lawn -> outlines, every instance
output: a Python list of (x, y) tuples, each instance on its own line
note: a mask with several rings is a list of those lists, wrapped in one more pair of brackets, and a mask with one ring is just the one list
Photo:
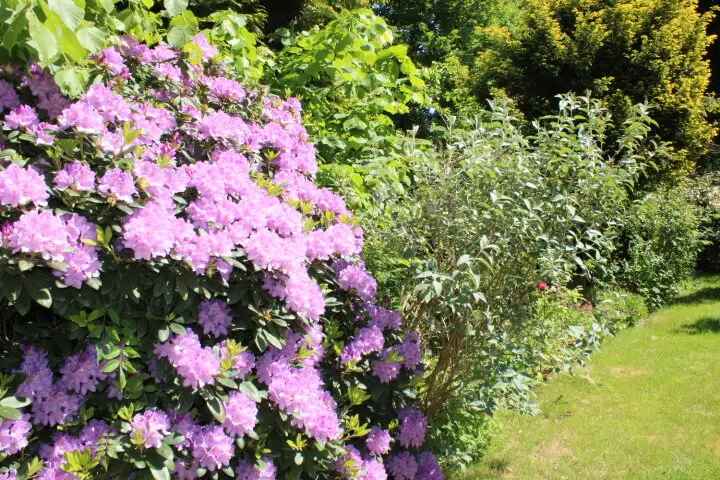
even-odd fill
[(560, 375), (538, 390), (542, 413), (534, 418), (510, 412), (502, 412), (497, 416), (502, 427), (483, 464), (456, 479), (583, 479), (646, 479), (699, 480), (720, 478), (720, 276), (695, 278), (673, 305), (655, 313), (641, 326), (627, 330), (605, 343), (602, 350), (592, 356), (587, 366), (576, 371), (574, 375)]

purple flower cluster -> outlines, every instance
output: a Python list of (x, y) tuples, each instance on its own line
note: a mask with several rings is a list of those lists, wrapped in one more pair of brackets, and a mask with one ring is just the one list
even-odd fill
[(234, 80), (222, 77), (208, 77), (203, 81), (208, 88), (210, 96), (217, 101), (226, 100), (234, 102), (241, 102), (246, 98), (247, 94), (245, 90), (241, 84)]
[(366, 443), (368, 450), (372, 453), (378, 455), (385, 455), (390, 451), (391, 441), (392, 439), (388, 431), (377, 427), (373, 427), (367, 438)]
[(320, 373), (314, 366), (306, 365), (295, 366), (295, 362), (302, 339), (292, 334), (283, 350), (271, 349), (259, 360), (257, 367), (258, 378), (268, 386), (269, 398), (283, 411), (290, 415), (294, 425), (305, 430), (308, 435), (320, 441), (336, 440), (341, 437), (342, 431), (337, 413), (337, 406), (332, 396), (325, 390)]
[(107, 379), (107, 374), (103, 373), (100, 363), (98, 362), (96, 348), (90, 345), (85, 351), (70, 356), (61, 370), (62, 377), (61, 382), (70, 390), (83, 396), (89, 392), (95, 392), (99, 383)]
[(20, 207), (32, 203), (38, 206), (45, 205), (49, 197), (48, 189), (44, 179), (36, 170), (31, 167), (22, 168), (14, 163), (0, 172), (0, 204), (12, 207)]
[(420, 363), (421, 359), (421, 348), (419, 335), (415, 332), (409, 332), (403, 342), (398, 345), (385, 349), (382, 353), (381, 358), (373, 363), (373, 373), (384, 383), (388, 383), (394, 380), (400, 373), (403, 367), (412, 371), (416, 369)]
[(148, 410), (140, 414), (136, 414), (133, 418), (131, 424), (133, 442), (137, 445), (146, 448), (159, 448), (164, 438), (170, 431), (170, 421), (168, 417), (164, 412), (157, 410)]
[(341, 288), (350, 291), (355, 291), (360, 298), (366, 301), (372, 301), (375, 297), (377, 290), (377, 281), (360, 265), (348, 265), (338, 273), (338, 282)]
[(7, 455), (13, 455), (24, 449), (28, 444), (28, 440), (32, 427), (28, 415), (24, 415), (16, 420), (7, 419), (0, 421), (0, 453)]
[(232, 365), (236, 372), (238, 377), (243, 378), (249, 374), (253, 370), (255, 366), (255, 356), (251, 352), (247, 351), (243, 351), (234, 356), (232, 360)]
[(80, 392), (94, 391), (98, 382), (105, 376), (98, 374), (97, 365), (93, 366), (93, 358), (89, 351), (70, 357), (63, 368), (63, 372), (69, 372), (73, 367), (80, 366), (81, 370), (73, 375), (64, 374), (60, 382), (55, 382), (53, 373), (49, 366), (46, 353), (39, 349), (30, 347), (25, 350), (25, 355), (19, 371), (24, 375), (24, 380), (16, 391), (16, 395), (26, 397), (32, 400), (32, 412), (31, 419), (34, 424), (52, 426), (62, 424), (72, 418), (79, 410), (83, 401), (83, 393), (75, 393)]
[(92, 191), (95, 187), (95, 173), (90, 167), (79, 161), (74, 161), (66, 166), (55, 175), (54, 183), (57, 188), (62, 190), (69, 188), (78, 191)]
[(203, 347), (197, 335), (193, 333), (187, 333), (180, 335), (176, 335), (168, 342), (156, 345), (155, 352), (158, 357), (166, 359), (176, 370), (182, 379), (185, 386), (197, 389), (214, 382), (215, 378), (220, 372), (220, 360), (216, 354), (211, 348)]
[(235, 392), (230, 395), (225, 405), (225, 419), (223, 425), (227, 433), (234, 436), (241, 437), (253, 431), (257, 423), (257, 417), (258, 411), (256, 402), (243, 392)]
[(383, 462), (379, 459), (371, 457), (367, 458), (363, 458), (362, 454), (354, 447), (350, 446), (345, 448), (346, 454), (336, 462), (336, 469), (345, 479), (360, 480), (387, 480), (387, 474)]
[(403, 409), (399, 414), (400, 428), (398, 438), (400, 445), (406, 448), (420, 448), (424, 442), (427, 428), (427, 420), (423, 414), (418, 410), (413, 408)]
[(14, 88), (11, 84), (4, 80), (0, 80), (0, 112), (6, 109), (12, 109), (16, 107), (20, 104), (18, 95)]
[(238, 467), (236, 473), (238, 480), (276, 480), (277, 468), (269, 457), (263, 457), (261, 460), (260, 465), (255, 465), (248, 462), (241, 462)]
[(107, 69), (111, 75), (123, 78), (128, 78), (130, 74), (129, 70), (125, 64), (122, 55), (113, 47), (108, 47), (100, 52), (98, 56), (98, 63)]
[(55, 270), (55, 274), (68, 285), (79, 289), (87, 279), (99, 277), (101, 266), (96, 247), (86, 244), (96, 240), (96, 227), (78, 214), (66, 214), (59, 216), (48, 210), (34, 210), (23, 214), (11, 227), (3, 243), (15, 253), (41, 257)]
[(345, 364), (358, 361), (368, 354), (381, 351), (383, 349), (385, 340), (382, 330), (376, 326), (370, 326), (360, 329), (356, 336), (347, 344), (341, 355), (341, 361)]
[(430, 452), (424, 452), (418, 455), (418, 468), (416, 480), (444, 480), (444, 475), (442, 469), (435, 456)]
[(59, 88), (50, 74), (37, 64), (31, 65), (27, 74), (23, 76), (22, 82), (22, 86), (27, 87), (36, 98), (38, 107), (46, 112), (49, 119), (53, 119), (58, 116), (63, 109), (70, 103), (62, 94)]
[(76, 437), (65, 433), (56, 434), (52, 444), (45, 444), (40, 447), (40, 456), (43, 461), (43, 467), (36, 479), (41, 480), (72, 480), (76, 478), (65, 471), (64, 467), (67, 461), (66, 454), (71, 452), (88, 451), (91, 455), (95, 455), (104, 439), (114, 431), (104, 421), (92, 420), (83, 428)]
[(395, 480), (415, 480), (418, 468), (418, 465), (415, 457), (409, 452), (400, 452), (389, 458), (386, 463), (387, 468)]
[(138, 193), (135, 184), (134, 179), (132, 175), (118, 168), (113, 168), (106, 171), (106, 172), (100, 180), (98, 187), (98, 191), (107, 197), (113, 199), (113, 203), (117, 201), (131, 202)]
[(232, 322), (232, 317), (230, 309), (226, 303), (220, 300), (204, 301), (200, 306), (198, 320), (205, 334), (219, 337), (227, 335), (230, 326)]
[(387, 475), (385, 467), (382, 461), (374, 458), (363, 460), (363, 464), (360, 476), (360, 480), (387, 480)]
[(195, 460), (203, 467), (210, 471), (218, 470), (228, 466), (234, 455), (235, 445), (233, 439), (225, 433), (221, 426), (205, 426), (196, 431), (193, 435), (192, 440), (192, 453)]

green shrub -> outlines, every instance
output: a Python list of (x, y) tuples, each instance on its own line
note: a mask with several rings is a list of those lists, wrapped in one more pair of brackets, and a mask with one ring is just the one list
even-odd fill
[(617, 331), (627, 327), (633, 326), (648, 316), (648, 309), (644, 299), (641, 295), (618, 289), (611, 289), (602, 292), (598, 295), (598, 299), (595, 310), (596, 317), (603, 323), (607, 325), (610, 330)]
[(701, 209), (701, 229), (704, 242), (702, 249), (698, 254), (697, 269), (704, 272), (720, 272), (720, 172), (714, 171), (703, 175), (697, 178), (691, 184), (690, 192), (693, 200)]
[(479, 461), (486, 452), (497, 426), (492, 417), (476, 404), (458, 399), (450, 404), (442, 415), (436, 419), (430, 426), (430, 435), (429, 444), (434, 452), (436, 452), (449, 469), (463, 469)]
[(686, 187), (661, 189), (648, 195), (636, 202), (626, 215), (624, 235), (623, 268), (620, 281), (627, 288), (644, 296), (650, 308), (657, 308), (677, 294), (680, 284), (694, 269), (698, 253), (702, 245), (699, 227), (700, 221), (699, 209), (689, 198)]
[[(545, 348), (542, 337), (535, 346), (523, 339), (530, 334), (537, 281), (542, 279), (560, 288), (567, 284), (603, 284), (614, 277), (613, 254), (621, 211), (629, 202), (627, 192), (656, 150), (643, 142), (651, 124), (645, 108), (635, 108), (635, 121), (627, 123), (626, 135), (612, 148), (604, 143), (609, 116), (600, 103), (589, 98), (562, 97), (560, 113), (534, 125), (535, 134), (524, 135), (524, 124), (513, 115), (511, 104), (497, 102), (468, 129), (451, 123), (443, 134), (450, 142), (445, 149), (419, 154), (411, 163), (412, 189), (388, 202), (385, 209), (370, 222), (367, 261), (373, 271), (382, 272), (381, 280), (397, 293), (412, 327), (420, 329), (434, 355), (426, 377), (424, 399), (427, 412), (439, 415), (452, 399), (470, 395), (469, 401), (483, 401), (490, 411), (503, 400), (496, 388), (499, 384), (509, 385), (507, 392), (522, 405), (524, 378), (537, 363), (538, 350)], [(592, 322), (560, 341), (585, 349), (589, 338), (596, 335)], [(559, 324), (582, 323), (559, 318)]]
[(621, 129), (629, 106), (637, 102), (648, 102), (656, 105), (657, 134), (688, 154), (664, 158), (662, 173), (687, 173), (706, 154), (717, 129), (711, 117), (706, 99), (710, 85), (710, 68), (707, 53), (714, 37), (706, 31), (714, 13), (698, 13), (698, 0), (462, 0), (417, 1), (386, 0), (379, 10), (401, 29), (403, 40), (411, 46), (415, 58), (438, 72), (437, 82), (430, 83), (440, 104), (461, 111), (483, 102), (498, 89), (504, 89), (531, 119), (554, 112), (557, 95), (569, 91), (581, 94), (590, 90), (594, 96), (606, 99), (613, 112), (617, 128)]
[(269, 82), (280, 92), (289, 92), (303, 100), (305, 121), (309, 133), (315, 142), (322, 163), (319, 178), (324, 185), (343, 187), (351, 194), (351, 207), (371, 208), (375, 177), (381, 176), (386, 184), (397, 184), (402, 178), (394, 170), (403, 168), (387, 159), (403, 140), (396, 130), (394, 117), (409, 111), (410, 103), (422, 104), (426, 102), (422, 73), (409, 58), (406, 45), (395, 44), (393, 32), (384, 20), (368, 9), (342, 11), (334, 20), (322, 27), (294, 34), (288, 33), (283, 39), (284, 48), (278, 55), (274, 70), (269, 73)]
[(532, 355), (526, 362), (530, 375), (541, 380), (554, 372), (569, 369), (594, 350), (599, 342), (595, 337), (595, 319), (590, 304), (585, 301), (580, 290), (553, 288), (542, 293), (533, 306), (533, 313), (518, 339)]

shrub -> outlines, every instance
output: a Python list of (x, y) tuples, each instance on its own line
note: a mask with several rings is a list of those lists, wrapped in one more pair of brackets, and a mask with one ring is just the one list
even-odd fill
[(641, 295), (615, 288), (616, 289), (605, 290), (599, 294), (595, 310), (596, 317), (608, 327), (613, 333), (624, 328), (634, 326), (647, 317), (649, 312), (644, 299)]
[(383, 162), (403, 140), (396, 130), (395, 119), (398, 115), (408, 112), (410, 103), (422, 104), (426, 102), (422, 73), (414, 64), (408, 55), (406, 45), (395, 44), (393, 32), (384, 20), (368, 9), (345, 10), (325, 26), (283, 37), (284, 48), (278, 55), (270, 82), (277, 91), (289, 91), (303, 99), (306, 124), (311, 136), (316, 140), (321, 163), (319, 180), (326, 185), (347, 187), (352, 194), (352, 207), (372, 208), (375, 180), (379, 175), (385, 183), (401, 183), (395, 168), (402, 166), (390, 161)]
[(378, 8), (400, 31), (417, 60), (432, 67), (437, 76), (431, 87), (442, 106), (449, 106), (452, 113), (469, 109), (491, 97), (497, 89), (502, 89), (519, 103), (520, 108), (530, 118), (537, 118), (555, 111), (556, 95), (568, 92), (583, 94), (587, 91), (606, 100), (612, 109), (616, 128), (621, 129), (629, 106), (638, 102), (648, 102), (657, 106), (654, 116), (658, 123), (657, 134), (687, 153), (665, 158), (660, 166), (662, 174), (686, 174), (706, 155), (717, 130), (706, 99), (711, 82), (708, 50), (714, 39), (707, 31), (714, 15), (712, 11), (700, 14), (697, 0), (442, 0), (409, 2), (401, 0), (385, 0)]
[(454, 400), (431, 424), (429, 444), (448, 469), (465, 469), (480, 460), (487, 450), (491, 439), (497, 428), (492, 416), (476, 403), (468, 402), (466, 397)]
[[(583, 92), (588, 90), (607, 99), (617, 120), (623, 121), (627, 107), (634, 102), (648, 101), (657, 106), (654, 116), (659, 125), (658, 132), (662, 138), (687, 151), (689, 157), (677, 156), (665, 159), (672, 161), (660, 166), (663, 173), (685, 173), (692, 170), (695, 164), (705, 153), (717, 130), (709, 118), (704, 99), (709, 86), (710, 70), (706, 53), (714, 38), (706, 32), (713, 13), (699, 14), (697, 0), (622, 0), (617, 2), (564, 0), (530, 0), (525, 30), (518, 35), (506, 37), (505, 42), (495, 37), (488, 50), (494, 54), (477, 55), (479, 73), (489, 68), (494, 74), (490, 87), (504, 87), (509, 94), (518, 97), (524, 110), (536, 116), (550, 111), (555, 95), (568, 91)], [(508, 61), (512, 67), (500, 71), (484, 61), (497, 62), (496, 57)]]
[[(552, 285), (601, 284), (612, 279), (615, 267), (611, 262), (619, 225), (615, 220), (628, 202), (628, 191), (657, 150), (643, 144), (651, 122), (641, 106), (614, 150), (603, 143), (609, 117), (598, 101), (570, 96), (561, 98), (561, 112), (534, 125), (535, 133), (527, 136), (522, 133), (523, 126), (506, 103), (498, 102), (468, 130), (452, 125), (445, 134), (451, 141), (447, 148), (413, 164), (414, 186), (411, 193), (390, 206), (374, 225), (393, 225), (390, 229), (371, 228), (368, 236), (370, 245), (384, 245), (383, 250), (368, 252), (371, 269), (389, 274), (393, 265), (397, 276), (383, 279), (392, 286), (402, 286), (402, 307), (412, 327), (420, 330), (434, 355), (425, 378), (424, 402), (429, 415), (440, 415), (452, 398), (465, 396), (463, 392), (488, 392), (509, 377), (520, 389), (522, 375), (529, 371), (514, 349), (528, 333), (537, 283), (542, 279)], [(525, 354), (532, 358), (539, 353), (529, 345)], [(500, 401), (489, 397), (489, 411)], [(470, 385), (483, 384), (482, 390)]]
[(362, 232), (338, 195), (314, 185), (315, 152), (300, 119), (300, 104), (249, 89), (228, 76), (214, 46), (200, 34), (182, 53), (162, 43), (152, 49), (128, 37), (104, 54), (93, 72), (98, 81), (76, 103), (65, 99), (42, 69), (6, 71), (0, 85), (4, 114), (0, 178), (0, 316), (3, 331), (0, 388), (0, 432), (0, 463), (1, 478), (243, 478), (320, 478), (385, 479), (385, 464), (395, 478), (442, 479), (433, 455), (421, 450), (428, 423), (413, 405), (415, 375), (423, 367), (418, 334), (401, 335), (401, 316), (376, 304), (377, 285), (361, 262)]
[(720, 272), (720, 173), (713, 171), (698, 177), (690, 184), (690, 192), (693, 202), (700, 208), (701, 216), (701, 229), (704, 242), (702, 249), (698, 255), (697, 268), (703, 272)]
[(694, 269), (698, 253), (701, 247), (700, 220), (698, 207), (689, 199), (687, 190), (683, 187), (661, 189), (647, 195), (635, 203), (627, 213), (625, 230), (623, 235), (625, 244), (622, 251), (623, 267), (620, 280), (627, 288), (644, 296), (650, 308), (657, 308), (677, 294), (680, 284)]
[(598, 330), (595, 317), (592, 312), (592, 306), (583, 297), (580, 291), (554, 287), (542, 291), (533, 307), (533, 314), (517, 340), (531, 356), (523, 362), (531, 377), (542, 379), (555, 372), (568, 370), (595, 350), (599, 343), (596, 333)]

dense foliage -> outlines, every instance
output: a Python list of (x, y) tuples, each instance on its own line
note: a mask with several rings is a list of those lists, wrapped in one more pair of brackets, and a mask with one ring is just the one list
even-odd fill
[(624, 232), (626, 245), (622, 256), (624, 263), (621, 281), (629, 288), (640, 293), (647, 298), (650, 306), (658, 307), (677, 295), (679, 286), (678, 279), (685, 278), (694, 270), (697, 257), (701, 247), (700, 226), (700, 210), (690, 199), (686, 188), (679, 187), (671, 189), (662, 189), (647, 195), (635, 204), (627, 213), (626, 227)]
[[(491, 414), (501, 405), (534, 414), (533, 386), (555, 372), (572, 369), (607, 337), (673, 297), (702, 247), (702, 265), (718, 264), (717, 145), (712, 144), (720, 102), (708, 93), (711, 9), (699, 14), (697, 0), (202, 0), (10, 0), (0, 3), (0, 218), (3, 222), (0, 252), (0, 453), (0, 468), (19, 468), (19, 478), (223, 478), (336, 478), (409, 480), (442, 477), (433, 456), (419, 450), (425, 433), (446, 467), (459, 468), (480, 457), (495, 427)], [(685, 178), (699, 164), (704, 179)]]
[(414, 3), (391, 1), (383, 12), (399, 26), (405, 40), (414, 45), (418, 57), (445, 74), (440, 78), (442, 89), (438, 94), (453, 109), (464, 109), (476, 102), (466, 101), (468, 93), (481, 100), (489, 98), (494, 89), (502, 89), (518, 101), (522, 111), (534, 118), (553, 111), (556, 95), (570, 91), (582, 94), (586, 91), (607, 99), (618, 124), (622, 125), (631, 104), (648, 101), (657, 107), (654, 116), (658, 123), (657, 134), (688, 154), (665, 159), (673, 161), (663, 166), (663, 172), (689, 172), (705, 154), (717, 131), (710, 118), (707, 95), (710, 78), (710, 67), (705, 55), (714, 38), (706, 32), (713, 17), (711, 12), (699, 14), (697, 0), (624, 0), (620, 1), (538, 0), (499, 2), (484, 0), (449, 0), (438, 2), (421, 2), (421, 10), (414, 11)]
[[(531, 383), (558, 369), (568, 368), (596, 348), (602, 338), (631, 322), (620, 310), (624, 298), (592, 298), (600, 287), (611, 284), (623, 268), (614, 258), (625, 228), (622, 212), (632, 208), (631, 193), (642, 173), (665, 149), (647, 142), (652, 123), (644, 106), (637, 105), (620, 138), (613, 146), (605, 141), (611, 119), (598, 100), (567, 96), (560, 98), (560, 113), (534, 125), (535, 132), (529, 137), (507, 103), (497, 103), (468, 129), (454, 128), (443, 135), (454, 140), (441, 152), (414, 164), (415, 187), (408, 197), (389, 204), (388, 209), (369, 233), (369, 244), (380, 251), (369, 251), (368, 261), (390, 287), (399, 287), (403, 310), (411, 326), (420, 330), (433, 355), (423, 386), (423, 406), (434, 422), (438, 448), (443, 449), (450, 464), (477, 457), (472, 444), (458, 439), (474, 435), (460, 428), (447, 428), (456, 412), (447, 410), (453, 405), (462, 410), (489, 413), (502, 404), (532, 410), (528, 403)], [(605, 305), (596, 316), (582, 309), (592, 309), (592, 300)], [(679, 243), (667, 248), (676, 256), (687, 248)], [(487, 422), (478, 421), (473, 428), (485, 430)], [(408, 268), (397, 268), (403, 258), (409, 260)], [(381, 228), (392, 221), (392, 230)], [(675, 286), (683, 272), (676, 272)]]
[(408, 56), (406, 45), (393, 45), (394, 37), (390, 28), (382, 18), (365, 9), (344, 12), (321, 29), (297, 34), (285, 39), (285, 48), (278, 54), (274, 84), (278, 90), (285, 89), (302, 98), (305, 103), (305, 117), (308, 130), (317, 141), (318, 154), (322, 161), (321, 174), (324, 182), (332, 185), (343, 184), (353, 186), (355, 205), (370, 208), (373, 178), (382, 167), (378, 160), (378, 152), (387, 152), (397, 148), (398, 138), (393, 117), (407, 112), (411, 103), (422, 104), (426, 101), (423, 90), (424, 83), (418, 70)]
[(364, 236), (340, 196), (315, 185), (315, 151), (302, 124), (300, 103), (243, 87), (218, 60), (218, 51), (201, 33), (181, 52), (161, 43), (152, 49), (128, 36), (101, 53), (95, 82), (77, 102), (64, 98), (49, 76), (39, 67), (8, 69), (0, 82), (3, 117), (0, 187), (2, 230), (0, 249), (2, 348), (0, 455), (3, 479), (54, 478), (211, 478), (272, 479), (311, 478), (386, 479), (386, 468), (397, 480), (443, 478), (433, 454), (421, 451), (428, 423), (413, 405), (415, 377), (423, 364), (418, 335), (402, 329), (401, 316), (376, 304), (377, 285), (360, 260)]

